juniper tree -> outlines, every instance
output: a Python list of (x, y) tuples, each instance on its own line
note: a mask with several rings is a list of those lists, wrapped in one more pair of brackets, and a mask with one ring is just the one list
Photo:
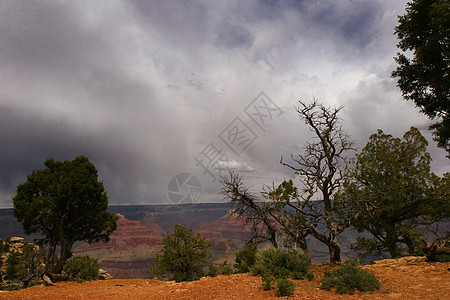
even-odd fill
[(446, 0), (416, 0), (407, 3), (405, 14), (398, 19), (399, 23), (395, 29), (395, 33), (399, 39), (398, 47), (401, 51), (395, 58), (398, 66), (391, 76), (398, 78), (398, 86), (401, 90), (404, 98), (413, 101), (423, 114), (436, 121), (430, 126), (438, 145), (447, 151), (448, 156), (450, 156), (450, 40), (450, 2)]
[(450, 201), (448, 190), (448, 175), (440, 179), (430, 171), (431, 156), (426, 152), (427, 142), (418, 129), (412, 127), (400, 138), (396, 138), (380, 130), (371, 136), (367, 144), (357, 156), (349, 177), (337, 197), (337, 206), (343, 214), (353, 218), (353, 224), (358, 231), (370, 233), (369, 237), (358, 237), (356, 249), (380, 255), (387, 251), (391, 257), (398, 257), (406, 253), (415, 254), (422, 232), (420, 226), (434, 222), (441, 219), (450, 217), (449, 205)]
[[(102, 182), (98, 181), (98, 172), (94, 165), (85, 156), (79, 156), (70, 161), (57, 161), (51, 158), (44, 161), (45, 169), (35, 170), (28, 176), (26, 181), (17, 187), (17, 194), (13, 199), (14, 215), (22, 225), (26, 234), (39, 233), (41, 237), (36, 240), (40, 245), (45, 246), (46, 256), (46, 272), (60, 273), (66, 260), (72, 256), (71, 252), (73, 245), (76, 241), (82, 241), (90, 243), (100, 241), (108, 241), (110, 234), (117, 228), (116, 221), (118, 217), (114, 214), (107, 211), (108, 199)], [(59, 255), (56, 254), (59, 248)]]

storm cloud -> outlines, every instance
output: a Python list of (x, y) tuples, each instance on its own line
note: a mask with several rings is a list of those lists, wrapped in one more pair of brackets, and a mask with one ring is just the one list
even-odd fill
[[(390, 73), (395, 67), (396, 40), (393, 31), (399, 14), (403, 14), (406, 1), (287, 1), (146, 1), (142, 0), (68, 1), (0, 1), (0, 207), (11, 207), (16, 188), (33, 169), (41, 168), (48, 156), (62, 161), (84, 154), (95, 164), (108, 192), (110, 204), (160, 204), (169, 202), (167, 195), (168, 183), (179, 173), (192, 173), (200, 179), (203, 192), (200, 202), (221, 201), (217, 172), (232, 169), (243, 173), (254, 188), (294, 176), (279, 164), (280, 156), (287, 157), (312, 136), (293, 109), (299, 100), (308, 101), (314, 97), (328, 105), (346, 107), (342, 112), (344, 127), (362, 148), (377, 128), (399, 136), (411, 126), (418, 126), (430, 142), (429, 150), (434, 158), (433, 169), (438, 175), (449, 170), (450, 165), (443, 151), (436, 147), (427, 129), (429, 122), (411, 103), (404, 101)], [(269, 125), (253, 120), (249, 112), (256, 103), (267, 113), (274, 112)], [(248, 136), (233, 148), (227, 140), (238, 125), (247, 127)], [(206, 153), (218, 160), (210, 172), (203, 167), (208, 163)], [(261, 100), (261, 91), (267, 98)]]

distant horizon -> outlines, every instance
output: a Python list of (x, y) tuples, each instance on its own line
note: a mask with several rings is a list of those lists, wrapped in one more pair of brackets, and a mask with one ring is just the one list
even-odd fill
[[(173, 204), (169, 203), (153, 204), (122, 204), (118, 205), (116, 204), (112, 205), (108, 205), (108, 209), (110, 207), (114, 207), (139, 206), (180, 206), (199, 205), (204, 205), (217, 204), (221, 204), (225, 205), (228, 204), (232, 204), (229, 202), (198, 202), (196, 203), (191, 203)], [(0, 208), (0, 210), (3, 210), (14, 209), (14, 207), (9, 207), (5, 208)]]
[[(163, 207), (171, 206), (175, 207), (180, 206), (201, 205), (221, 204), (222, 205), (231, 205), (234, 203), (228, 202), (198, 202), (196, 203), (187, 203), (175, 204), (167, 203), (147, 204), (120, 204), (108, 205), (108, 208), (113, 207), (126, 207), (147, 206), (155, 206), (153, 207), (160, 206), (165, 206)], [(4, 208), (0, 208), (0, 210), (10, 210), (15, 208), (13, 207), (6, 207), (8, 208), (2, 207)], [(322, 201), (320, 200), (311, 200), (311, 202)], [(265, 201), (256, 201), (259, 202), (267, 202)]]

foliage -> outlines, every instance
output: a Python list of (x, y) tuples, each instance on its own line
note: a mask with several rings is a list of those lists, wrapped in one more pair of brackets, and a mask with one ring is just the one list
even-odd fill
[(5, 262), (6, 270), (4, 278), (5, 282), (3, 284), (8, 288), (20, 287), (27, 288), (39, 280), (43, 272), (43, 253), (35, 244), (25, 243), (20, 251), (19, 250), (10, 252)]
[(442, 263), (446, 262), (450, 262), (450, 254), (437, 254), (435, 258), (435, 261), (438, 262), (442, 262)]
[(343, 267), (335, 270), (332, 273), (327, 270), (325, 273), (325, 278), (321, 282), (321, 289), (328, 290), (335, 288), (338, 292), (343, 294), (346, 293), (353, 294), (357, 290), (362, 292), (373, 291), (380, 289), (380, 283), (376, 277), (372, 274), (366, 270), (361, 269), (353, 262), (346, 262)]
[(208, 276), (214, 277), (218, 275), (230, 275), (233, 273), (233, 269), (227, 263), (227, 261), (224, 261), (219, 267), (215, 266), (216, 265), (210, 264), (208, 267)]
[(206, 260), (211, 256), (208, 251), (210, 244), (207, 240), (198, 233), (193, 234), (192, 230), (188, 230), (184, 226), (177, 224), (173, 229), (173, 233), (164, 236), (162, 251), (157, 255), (155, 265), (154, 267), (150, 269), (150, 274), (156, 277), (163, 279), (169, 278), (178, 282), (185, 281), (190, 281), (197, 280), (206, 274), (202, 269), (201, 266), (206, 264)]
[[(367, 144), (357, 156), (348, 180), (344, 183), (343, 187), (336, 196), (336, 207), (339, 212), (352, 220), (353, 225), (359, 232), (368, 231), (372, 236), (358, 238), (355, 248), (379, 255), (387, 251), (393, 257), (398, 257), (407, 252), (412, 255), (416, 254), (422, 233), (419, 225), (435, 221), (445, 216), (449, 218), (449, 193), (442, 191), (439, 178), (430, 172), (431, 156), (426, 152), (427, 142), (417, 129), (413, 127), (404, 134), (402, 139), (393, 137), (380, 130), (371, 136)], [(441, 210), (436, 209), (438, 203), (442, 203)], [(446, 213), (442, 214), (443, 207), (447, 207)]]
[(98, 280), (99, 269), (99, 265), (97, 259), (89, 257), (88, 254), (84, 256), (79, 256), (70, 258), (66, 261), (63, 269), (70, 281), (71, 280), (75, 280), (79, 282), (84, 281)]
[(309, 270), (309, 266), (307, 257), (297, 249), (286, 249), (270, 247), (263, 250), (257, 251), (255, 263), (251, 269), (251, 273), (264, 276), (284, 277), (289, 276), (298, 279), (303, 278)]
[[(61, 162), (50, 158), (46, 160), (44, 164), (46, 168), (41, 170), (35, 170), (27, 177), (27, 181), (18, 186), (16, 195), (13, 200), (15, 217), (20, 221), (26, 234), (40, 233), (42, 238), (38, 240), (42, 245), (46, 245), (46, 270), (58, 274), (62, 269), (65, 261), (70, 257), (73, 244), (77, 241), (84, 241), (89, 243), (108, 240), (110, 235), (116, 228), (117, 215), (107, 211), (108, 199), (102, 183), (98, 181), (98, 174), (94, 165), (85, 156), (78, 156), (74, 160)], [(56, 248), (60, 248), (59, 258), (56, 255)]]
[[(392, 76), (398, 78), (398, 86), (406, 100), (411, 100), (430, 118), (439, 120), (430, 127), (439, 146), (443, 148), (450, 154), (450, 67), (450, 20), (450, 4), (448, 0), (418, 0), (407, 3), (405, 15), (399, 17), (399, 24), (394, 30), (400, 40), (397, 46), (403, 52), (397, 54), (395, 59), (398, 65)], [(412, 52), (412, 58), (408, 58), (410, 52)]]
[(263, 285), (263, 290), (265, 290), (266, 291), (271, 289), (272, 288), (272, 284), (273, 278), (269, 276), (262, 276), (261, 279), (262, 277)]
[(5, 276), (5, 280), (15, 280), (23, 276), (23, 268), (21, 268), (20, 263), (20, 253), (16, 252), (13, 252), (8, 255), (6, 262), (7, 266)]
[(255, 264), (257, 250), (256, 246), (249, 246), (244, 249), (236, 253), (234, 268), (236, 269), (238, 273), (245, 273), (249, 272), (251, 267)]
[(434, 174), (431, 175), (430, 186), (427, 197), (432, 200), (429, 205), (424, 206), (422, 212), (426, 231), (437, 238), (437, 242), (442, 242), (450, 239), (450, 231), (443, 232), (439, 233), (439, 227), (450, 222), (450, 173), (446, 173), (441, 177), (439, 177)]
[(277, 281), (277, 296), (280, 297), (290, 296), (294, 294), (295, 288), (294, 282), (286, 278), (278, 278)]
[(293, 294), (295, 290), (295, 286), (294, 282), (283, 276), (279, 277), (275, 277), (275, 278), (270, 276), (264, 275), (263, 277), (262, 275), (263, 287), (263, 291), (267, 291), (272, 289), (272, 285), (275, 281), (276, 282), (277, 294), (278, 297), (285, 297), (293, 295)]
[(3, 251), (5, 250), (5, 245), (7, 245), (7, 242), (0, 239), (0, 290), (3, 289), (3, 265), (4, 263), (2, 257), (3, 253), (9, 251), (9, 245), (7, 251)]

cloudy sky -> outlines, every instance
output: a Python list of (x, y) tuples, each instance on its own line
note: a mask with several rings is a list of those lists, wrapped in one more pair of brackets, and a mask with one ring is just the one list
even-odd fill
[[(308, 102), (314, 97), (328, 106), (345, 106), (341, 114), (345, 128), (361, 150), (369, 136), (379, 128), (398, 137), (412, 126), (418, 127), (430, 142), (429, 150), (434, 159), (433, 170), (440, 175), (450, 169), (450, 164), (443, 151), (436, 147), (427, 129), (430, 121), (418, 112), (412, 103), (404, 101), (390, 74), (395, 67), (396, 37), (392, 34), (399, 14), (403, 14), (406, 1), (376, 0), (245, 1), (171, 0), (40, 1), (0, 0), (0, 207), (11, 207), (16, 188), (32, 170), (41, 168), (48, 156), (62, 161), (84, 154), (95, 164), (108, 192), (110, 204), (157, 204), (174, 202), (177, 182), (173, 177), (183, 173), (195, 175), (179, 175), (178, 180), (189, 179), (190, 187), (201, 186), (201, 197), (191, 189), (194, 198), (179, 201), (222, 201), (217, 180), (219, 170), (226, 167), (239, 170), (256, 190), (262, 185), (292, 177), (292, 172), (279, 164), (280, 157), (295, 153), (311, 136), (305, 124), (299, 120), (294, 108), (299, 100)], [(188, 187), (180, 186), (179, 195), (187, 195)]]

